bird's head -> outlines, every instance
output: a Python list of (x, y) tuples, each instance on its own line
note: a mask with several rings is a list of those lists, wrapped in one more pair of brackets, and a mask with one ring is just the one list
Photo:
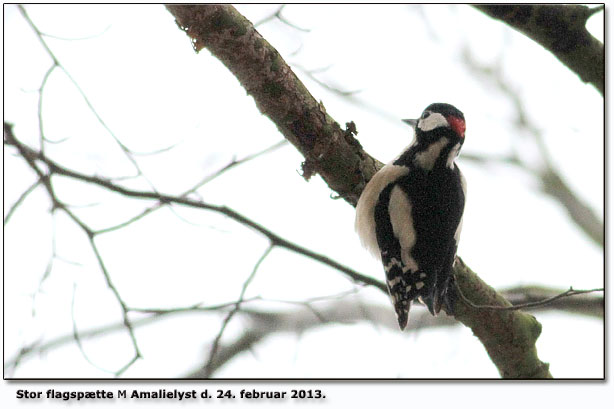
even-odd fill
[(449, 104), (443, 103), (433, 103), (426, 108), (418, 119), (404, 119), (403, 121), (411, 126), (415, 128), (416, 137), (419, 142), (423, 141), (428, 142), (439, 139), (443, 136), (448, 138), (455, 142), (463, 143), (465, 134), (466, 125), (463, 113), (455, 107)]

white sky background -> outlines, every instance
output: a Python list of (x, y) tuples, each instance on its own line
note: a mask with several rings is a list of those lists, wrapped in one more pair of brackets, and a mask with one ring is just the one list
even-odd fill
[[(411, 141), (411, 131), (399, 119), (415, 117), (431, 102), (451, 102), (464, 112), (468, 124), (464, 152), (488, 155), (507, 154), (514, 146), (521, 155), (536, 155), (527, 138), (513, 129), (513, 107), (488, 81), (470, 72), (462, 62), (462, 48), (467, 46), (481, 64), (492, 65), (500, 59), (504, 77), (522, 97), (530, 120), (541, 130), (557, 169), (580, 197), (603, 217), (603, 98), (538, 45), (467, 6), (287, 6), (283, 15), (298, 26), (311, 29), (307, 34), (274, 20), (257, 28), (292, 66), (313, 69), (331, 66), (316, 77), (343, 90), (363, 90), (348, 101), (323, 88), (295, 68), (297, 75), (340, 125), (353, 119), (359, 130), (358, 138), (368, 152), (386, 163)], [(232, 76), (205, 48), (198, 56), (163, 6), (27, 6), (28, 13), (42, 32), (68, 38), (92, 37), (77, 42), (46, 38), (49, 45), (118, 138), (134, 152), (151, 152), (177, 143), (176, 148), (157, 155), (136, 157), (144, 173), (160, 193), (179, 194), (232, 160), (264, 149), (283, 138)], [(561, 206), (539, 193), (539, 185), (528, 173), (502, 165), (479, 166), (462, 158), (458, 160), (468, 181), (469, 190), (459, 255), (488, 283), (498, 289), (521, 285), (543, 285), (560, 289), (603, 287), (603, 252), (572, 223)], [(124, 300), (132, 307), (167, 308), (234, 301), (268, 241), (233, 221), (208, 212), (176, 207), (158, 211), (127, 228), (96, 238), (109, 271)], [(5, 359), (11, 359), (22, 346), (72, 333), (71, 303), (74, 289), (74, 320), (81, 331), (122, 320), (118, 302), (107, 288), (85, 236), (61, 211), (51, 218), (46, 192), (40, 187), (27, 198), (5, 228), (5, 337)], [(498, 373), (479, 342), (466, 327), (401, 333), (365, 324), (325, 326), (300, 335), (274, 335), (222, 368), (217, 377), (498, 377)], [(299, 174), (302, 157), (289, 145), (232, 170), (198, 191), (206, 202), (227, 205), (286, 238), (381, 280), (384, 271), (360, 246), (353, 230), (354, 210), (343, 201), (330, 200), (331, 190), (316, 176), (307, 184)], [(48, 156), (83, 173), (114, 177), (134, 174), (134, 169), (60, 69), (49, 78), (43, 101), (43, 119), (47, 138), (66, 142), (45, 145)], [(128, 377), (179, 377), (201, 365), (222, 322), (222, 314), (186, 314), (135, 330), (143, 357), (124, 374)], [(51, 61), (15, 6), (5, 6), (5, 120), (13, 123), (16, 137), (38, 148), (37, 89)], [(373, 289), (359, 289), (339, 273), (306, 258), (276, 248), (260, 267), (245, 296), (296, 301), (357, 290), (349, 299), (388, 305), (388, 298)], [(603, 321), (575, 315), (536, 312), (544, 329), (537, 345), (540, 359), (550, 363), (554, 377), (603, 377)], [(120, 223), (153, 203), (126, 199), (91, 186), (57, 178), (54, 184), (65, 203), (84, 205), (73, 210), (95, 229)], [(109, 377), (86, 360), (73, 342), (23, 361), (14, 377)], [(132, 345), (125, 332), (84, 342), (84, 350), (95, 365), (115, 372), (133, 355)], [(36, 178), (24, 161), (5, 148), (4, 212)], [(243, 5), (236, 7), (253, 23), (273, 12), (278, 6)], [(36, 292), (51, 254), (53, 231), (58, 255), (81, 266), (55, 259), (52, 272)], [(228, 343), (241, 332), (244, 322), (235, 316), (222, 339)], [(285, 310), (296, 306), (270, 301), (252, 306)], [(602, 40), (601, 12), (588, 27)], [(149, 188), (142, 179), (121, 182), (137, 190)]]

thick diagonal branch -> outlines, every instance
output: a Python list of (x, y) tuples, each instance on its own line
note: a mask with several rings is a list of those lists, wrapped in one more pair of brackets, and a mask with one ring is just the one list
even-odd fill
[[(382, 164), (369, 156), (352, 136), (351, 130), (344, 131), (325, 111), (322, 103), (315, 100), (278, 53), (235, 8), (229, 5), (168, 5), (167, 8), (175, 18), (178, 26), (188, 34), (196, 51), (206, 48), (216, 57), (236, 76), (240, 83), (254, 99), (260, 111), (275, 123), (280, 131), (306, 158), (304, 169), (307, 176), (317, 172), (321, 175), (328, 185), (349, 203), (354, 206), (364, 186)], [(533, 316), (519, 311), (481, 310), (459, 303), (455, 318), (472, 329), (484, 346), (502, 376), (517, 378), (551, 377), (547, 365), (538, 359), (535, 344), (542, 328)], [(455, 269), (459, 285), (464, 295), (477, 305), (510, 305), (507, 301), (481, 280), (460, 261)]]
[(175, 16), (178, 26), (187, 32), (197, 52), (205, 47), (233, 73), (248, 93), (253, 96), (260, 111), (274, 122), (279, 130), (306, 158), (303, 166), (304, 176), (308, 178), (318, 172), (330, 187), (351, 204), (355, 205), (366, 182), (378, 169), (377, 161), (365, 154), (358, 142), (327, 114), (323, 104), (315, 100), (279, 54), (234, 7), (223, 5), (167, 5), (168, 10)]

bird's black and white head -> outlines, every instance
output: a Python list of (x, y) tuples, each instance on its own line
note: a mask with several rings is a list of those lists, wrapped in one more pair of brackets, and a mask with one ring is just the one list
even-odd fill
[(408, 119), (402, 120), (415, 128), (415, 140), (404, 153), (400, 155), (394, 164), (409, 166), (416, 166), (429, 172), (436, 168), (454, 168), (454, 160), (458, 155), (465, 139), (465, 121), (463, 113), (452, 105), (444, 103), (435, 103), (428, 106), (418, 119)]
[(463, 113), (455, 107), (449, 104), (443, 103), (433, 103), (426, 108), (418, 119), (407, 119), (402, 120), (415, 128), (417, 142), (428, 142), (439, 139), (442, 137), (447, 137), (453, 142), (462, 144), (464, 140), (466, 126)]

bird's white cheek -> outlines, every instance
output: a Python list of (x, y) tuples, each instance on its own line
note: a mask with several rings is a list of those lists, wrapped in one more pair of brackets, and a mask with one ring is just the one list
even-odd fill
[(427, 118), (421, 119), (418, 122), (417, 126), (421, 131), (427, 132), (440, 127), (448, 127), (449, 123), (443, 115), (439, 113), (431, 113)]

